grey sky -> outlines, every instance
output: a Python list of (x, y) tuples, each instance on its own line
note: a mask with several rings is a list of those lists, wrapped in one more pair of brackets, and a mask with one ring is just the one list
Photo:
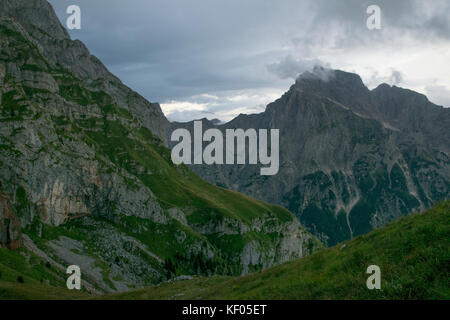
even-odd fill
[[(82, 29), (70, 31), (71, 36), (85, 42), (91, 52), (102, 60), (110, 70), (132, 88), (153, 102), (161, 102), (168, 119), (185, 121), (200, 117), (217, 118), (228, 120), (240, 113), (258, 112), (288, 89), (297, 75), (317, 64), (359, 73), (370, 89), (383, 81), (426, 93), (434, 103), (449, 106), (450, 80), (450, 2), (445, 0), (420, 1), (410, 0), (383, 1), (345, 0), (270, 0), (50, 0), (63, 24), (68, 16), (65, 11), (69, 4), (80, 5), (82, 13)], [(381, 30), (368, 30), (366, 26), (367, 8), (372, 3), (381, 7)]]

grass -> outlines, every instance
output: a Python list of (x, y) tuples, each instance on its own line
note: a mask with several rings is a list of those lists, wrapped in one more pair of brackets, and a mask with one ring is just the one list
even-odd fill
[[(104, 299), (450, 299), (450, 200), (438, 205), (427, 212), (406, 217), (385, 227), (356, 238), (343, 244), (322, 250), (310, 256), (243, 277), (224, 277), (202, 278), (164, 284), (146, 289), (100, 297)], [(366, 268), (373, 263), (381, 268), (381, 290), (368, 290), (366, 286), (367, 275)]]
[(31, 283), (38, 284), (47, 281), (54, 286), (59, 286), (63, 284), (61, 275), (58, 275), (56, 270), (50, 269), (46, 267), (44, 262), (41, 259), (24, 249), (16, 250), (11, 250), (4, 248), (0, 248), (0, 280), (14, 282), (21, 276), (25, 283)]
[[(179, 299), (341, 299), (450, 299), (450, 285), (449, 281), (450, 269), (450, 201), (446, 201), (423, 213), (413, 215), (403, 218), (384, 227), (331, 248), (323, 249), (309, 256), (242, 277), (221, 276), (207, 277), (196, 277), (191, 280), (168, 282), (144, 289), (106, 295), (94, 295), (43, 284), (30, 278), (31, 273), (44, 274), (37, 267), (27, 265), (22, 252), (0, 249), (0, 269), (4, 278), (0, 278), (0, 299), (108, 299), (112, 300)], [(381, 290), (368, 290), (366, 286), (367, 275), (366, 268), (373, 263), (381, 268)], [(20, 271), (24, 279), (24, 284), (17, 281), (18, 271), (12, 272), (11, 266)], [(4, 261), (9, 261), (10, 266), (5, 268)]]
[(84, 292), (49, 286), (48, 285), (6, 282), (0, 280), (0, 300), (58, 300), (81, 299), (87, 299), (92, 296)]

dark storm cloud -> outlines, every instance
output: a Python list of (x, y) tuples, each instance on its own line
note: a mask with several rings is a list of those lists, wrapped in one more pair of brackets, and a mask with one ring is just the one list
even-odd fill
[[(415, 37), (446, 39), (450, 39), (449, 17), (450, 13), (448, 1), (375, 0), (371, 1), (349, 0), (304, 1), (294, 0), (271, 1), (267, 0), (60, 0), (50, 0), (62, 22), (67, 18), (66, 9), (68, 5), (78, 4), (82, 11), (82, 30), (69, 31), (73, 37), (84, 41), (89, 49), (105, 63), (107, 67), (127, 84), (152, 101), (182, 100), (205, 93), (235, 90), (250, 90), (269, 87), (278, 88), (286, 87), (290, 80), (284, 80), (313, 67), (318, 61), (315, 48), (331, 48), (347, 50), (360, 46), (366, 46), (375, 41), (392, 43), (393, 34), (415, 32)], [(370, 32), (366, 27), (366, 7), (371, 4), (378, 4), (382, 10), (382, 32)]]
[[(220, 89), (236, 89), (258, 87), (269, 84), (268, 80), (258, 76), (256, 68), (263, 68), (266, 61), (265, 56), (270, 55), (270, 43), (276, 42), (276, 32), (270, 32), (270, 25), (274, 22), (271, 7), (263, 1), (181, 1), (105, 0), (87, 1), (51, 1), (62, 21), (67, 17), (65, 10), (69, 4), (78, 4), (82, 10), (82, 29), (70, 32), (73, 37), (81, 39), (109, 68), (130, 85), (144, 89), (143, 93), (150, 98), (159, 100), (179, 96), (200, 93), (213, 87)], [(258, 42), (265, 44), (259, 47)]]
[(450, 26), (449, 22), (450, 12), (450, 2), (446, 0), (433, 0), (429, 1), (413, 0), (333, 0), (329, 1), (318, 1), (314, 2), (313, 9), (315, 13), (313, 23), (314, 29), (324, 35), (327, 35), (323, 31), (334, 25), (339, 25), (346, 33), (345, 38), (349, 43), (358, 41), (371, 40), (383, 35), (383, 33), (372, 32), (366, 28), (366, 20), (368, 16), (366, 10), (369, 5), (376, 5), (380, 7), (382, 14), (382, 28), (388, 31), (409, 32), (414, 31), (418, 36), (427, 37), (433, 36), (450, 39)]
[(400, 84), (403, 80), (403, 76), (401, 72), (397, 70), (392, 70), (391, 78), (391, 82), (392, 82), (397, 85), (398, 84)]

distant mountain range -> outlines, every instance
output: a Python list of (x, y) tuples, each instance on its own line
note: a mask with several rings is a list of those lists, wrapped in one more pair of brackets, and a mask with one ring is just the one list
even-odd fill
[[(218, 125), (202, 118), (204, 129), (215, 127), (223, 131), (229, 128), (280, 129), (280, 172), (273, 176), (259, 176), (259, 167), (248, 165), (191, 165), (190, 168), (211, 183), (241, 192), (262, 200), (281, 205), (295, 213), (304, 226), (329, 246), (381, 226), (410, 212), (418, 212), (450, 196), (450, 109), (433, 104), (423, 95), (413, 91), (383, 84), (370, 91), (358, 75), (342, 71), (317, 68), (313, 71), (303, 73), (283, 96), (268, 105), (264, 113), (247, 115), (242, 114), (226, 124)], [(172, 128), (182, 127), (192, 130), (191, 123), (172, 123)]]

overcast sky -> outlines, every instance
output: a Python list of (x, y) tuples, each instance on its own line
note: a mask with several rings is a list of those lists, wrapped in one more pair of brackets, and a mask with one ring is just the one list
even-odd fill
[[(101, 59), (106, 66), (126, 84), (152, 102), (160, 102), (166, 115), (170, 120), (185, 121), (206, 117), (226, 121), (241, 113), (262, 112), (267, 104), (281, 96), (290, 86), (299, 74), (317, 64), (358, 73), (370, 89), (383, 82), (412, 89), (425, 94), (436, 104), (450, 107), (450, 0), (417, 1), (413, 0), (334, 0), (118, 0), (50, 0), (64, 25), (67, 18), (66, 8), (72, 4), (80, 5), (82, 16), (81, 30), (68, 31), (73, 38), (82, 40), (94, 55)], [(369, 30), (366, 25), (367, 7), (376, 3), (381, 9), (381, 30)]]

